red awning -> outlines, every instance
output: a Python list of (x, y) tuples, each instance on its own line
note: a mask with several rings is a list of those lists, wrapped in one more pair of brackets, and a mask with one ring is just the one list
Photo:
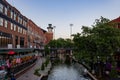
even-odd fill
[(10, 51), (9, 50), (8, 54), (12, 55), (16, 53), (14, 51)]

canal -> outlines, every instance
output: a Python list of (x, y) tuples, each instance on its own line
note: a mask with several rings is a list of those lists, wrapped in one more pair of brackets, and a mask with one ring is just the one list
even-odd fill
[(61, 65), (55, 66), (54, 67), (48, 77), (48, 80), (92, 80), (87, 76), (83, 76), (86, 75), (85, 71), (84, 73), (85, 69), (82, 65), (76, 63), (72, 65), (59, 64)]
[(87, 75), (86, 70), (82, 65), (76, 62), (72, 62), (72, 64), (69, 56), (66, 56), (65, 60), (65, 62), (63, 58), (62, 62), (58, 60), (58, 61), (55, 59), (51, 62), (56, 63), (56, 62), (58, 63), (54, 65), (53, 63), (53, 66), (52, 71), (51, 69), (49, 76), (48, 74), (48, 79), (46, 80), (91, 80), (93, 79), (89, 79), (91, 78)]

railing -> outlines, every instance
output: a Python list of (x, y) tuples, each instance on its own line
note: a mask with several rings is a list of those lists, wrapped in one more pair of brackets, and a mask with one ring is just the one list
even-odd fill
[(26, 62), (14, 67), (11, 69), (14, 74), (15, 74), (27, 67), (33, 64), (34, 62), (35, 64), (36, 59)]
[(86, 71), (85, 71), (92, 80), (98, 80), (95, 76), (94, 77), (92, 73), (90, 73), (89, 68), (85, 65), (83, 64), (79, 61), (73, 58), (72, 59), (73, 61), (78, 63), (85, 67), (86, 69)]

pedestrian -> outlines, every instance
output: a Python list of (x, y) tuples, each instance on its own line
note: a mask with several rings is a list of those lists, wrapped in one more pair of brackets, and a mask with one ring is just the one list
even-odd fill
[(15, 74), (11, 73), (11, 80), (16, 80), (14, 75)]
[(12, 80), (16, 80), (13, 76), (11, 79)]
[(11, 71), (11, 60), (10, 62), (9, 58), (6, 59), (7, 69), (7, 76), (10, 77)]

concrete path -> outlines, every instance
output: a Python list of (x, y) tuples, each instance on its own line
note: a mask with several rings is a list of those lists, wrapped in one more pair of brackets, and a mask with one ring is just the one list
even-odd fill
[(43, 64), (41, 63), (45, 61), (45, 59), (43, 58), (42, 58), (38, 59), (38, 60), (34, 66), (30, 69), (24, 73), (22, 74), (20, 74), (22, 75), (15, 80), (40, 80), (40, 77), (39, 77), (35, 75), (34, 74), (35, 69), (40, 68), (40, 66)]

